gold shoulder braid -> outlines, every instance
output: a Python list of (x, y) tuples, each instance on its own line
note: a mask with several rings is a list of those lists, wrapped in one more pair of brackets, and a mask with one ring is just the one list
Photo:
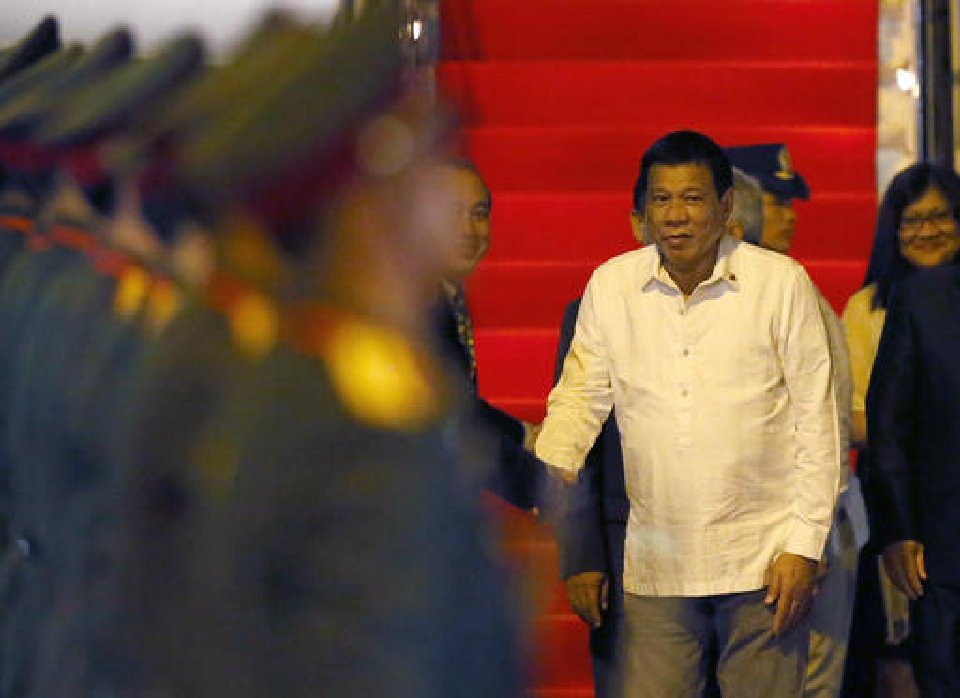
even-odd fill
[(443, 405), (441, 377), (423, 348), (419, 347), (399, 330), (349, 318), (337, 323), (330, 329), (320, 353), (326, 364), (333, 384), (346, 409), (361, 422), (377, 427), (408, 431), (424, 427), (440, 415)]
[(145, 269), (131, 263), (121, 272), (117, 282), (114, 298), (114, 312), (120, 317), (128, 320), (133, 318), (141, 311), (147, 298), (151, 283), (151, 276)]
[(181, 294), (174, 283), (170, 279), (160, 278), (151, 287), (147, 304), (145, 321), (147, 329), (155, 335), (162, 332), (182, 307), (183, 301)]
[(241, 294), (231, 302), (228, 311), (228, 318), (234, 345), (247, 357), (253, 359), (263, 358), (276, 344), (279, 336), (279, 317), (275, 306), (265, 295), (250, 291)]

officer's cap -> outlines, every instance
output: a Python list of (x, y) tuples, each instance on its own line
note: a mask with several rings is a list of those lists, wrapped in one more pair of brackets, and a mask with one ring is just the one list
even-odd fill
[(760, 144), (729, 147), (724, 149), (728, 156), (732, 165), (757, 178), (765, 191), (782, 197), (791, 198), (809, 199), (810, 191), (805, 179), (793, 170), (789, 152), (785, 144)]
[[(83, 52), (79, 46), (73, 45), (54, 52), (14, 75), (0, 85), (0, 106), (8, 104), (46, 84), (49, 80), (59, 78), (80, 60)], [(0, 137), (0, 163), (2, 167), (5, 185), (12, 183), (14, 173), (31, 177), (49, 174), (57, 166), (58, 156), (52, 149), (41, 147), (34, 143), (20, 138)], [(26, 186), (24, 181), (20, 186)]]
[(117, 29), (104, 36), (86, 54), (59, 70), (51, 71), (33, 80), (30, 89), (23, 90), (16, 96), (0, 104), (0, 135), (6, 138), (15, 137), (25, 137), (47, 115), (55, 111), (62, 100), (73, 91), (80, 89), (94, 81), (101, 79), (112, 70), (129, 60), (133, 49), (133, 39), (128, 29)]
[(168, 42), (155, 54), (145, 59), (133, 61), (110, 73), (102, 80), (96, 81), (57, 103), (55, 110), (34, 135), (36, 140), (43, 145), (60, 147), (88, 143), (127, 127), (136, 119), (175, 89), (181, 87), (202, 68), (204, 52), (202, 42), (195, 34), (184, 34)]
[(82, 57), (84, 52), (81, 46), (77, 44), (73, 44), (50, 53), (44, 57), (0, 84), (0, 109), (33, 91), (43, 89), (50, 81), (59, 79), (75, 66)]
[(17, 44), (0, 54), (0, 82), (28, 67), (50, 53), (60, 48), (59, 25), (56, 19), (52, 16), (46, 16), (26, 35)]
[(184, 142), (177, 160), (177, 174), (192, 198), (213, 209), (227, 201), (245, 201), (272, 230), (296, 229), (326, 196), (340, 185), (354, 164), (357, 132), (366, 121), (396, 100), (400, 87), (401, 65), (397, 12), (390, 2), (386, 7), (372, 7), (352, 21), (336, 26), (325, 33), (297, 33), (270, 62), (269, 69), (249, 72), (246, 90), (232, 90), (243, 97), (230, 101), (230, 107)]

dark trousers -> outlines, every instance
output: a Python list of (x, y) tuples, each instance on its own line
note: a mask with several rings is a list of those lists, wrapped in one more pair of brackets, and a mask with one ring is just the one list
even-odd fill
[(840, 695), (844, 698), (873, 698), (877, 691), (877, 661), (879, 657), (900, 656), (902, 648), (888, 646), (885, 641), (885, 617), (879, 584), (877, 552), (875, 545), (869, 544), (860, 554), (852, 624), (845, 666), (843, 684)]
[(915, 671), (923, 698), (955, 698), (960, 695), (960, 585), (940, 585), (927, 583), (923, 595), (912, 607), (914, 622)]
[(626, 527), (624, 523), (608, 522), (605, 527), (608, 553), (613, 568), (609, 579), (608, 610), (603, 616), (601, 627), (590, 630), (590, 647), (596, 698), (622, 698), (621, 678), (622, 668), (623, 612), (623, 551), (625, 539)]

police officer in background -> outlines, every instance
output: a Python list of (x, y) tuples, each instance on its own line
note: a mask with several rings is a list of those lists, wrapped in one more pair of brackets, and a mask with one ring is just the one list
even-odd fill
[[(827, 334), (834, 368), (834, 385), (839, 409), (840, 453), (843, 469), (836, 515), (821, 569), (818, 594), (810, 610), (811, 636), (804, 696), (809, 698), (839, 696), (843, 677), (854, 604), (859, 553), (867, 539), (866, 511), (858, 479), (850, 470), (849, 453), (850, 411), (852, 388), (849, 354), (842, 326), (833, 308), (818, 290), (817, 297)], [(797, 198), (807, 200), (810, 195), (809, 187), (801, 175), (793, 171), (789, 152), (783, 143), (732, 147), (725, 149), (732, 164), (753, 178), (758, 190), (751, 191), (750, 182), (742, 182), (737, 194), (742, 213), (734, 223), (744, 239), (757, 238), (759, 246), (788, 254), (793, 240), (796, 217), (792, 202)], [(758, 229), (749, 223), (751, 217), (745, 213), (758, 204), (762, 211), (762, 224)]]

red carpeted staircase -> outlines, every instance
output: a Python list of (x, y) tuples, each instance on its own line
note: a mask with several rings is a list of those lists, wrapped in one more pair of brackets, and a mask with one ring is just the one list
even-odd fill
[[(807, 178), (813, 193), (811, 202), (797, 204), (799, 218), (793, 251), (838, 311), (862, 280), (874, 225), (877, 3), (873, 0), (442, 0), (443, 61), (439, 73), (444, 92), (459, 107), (466, 126), (467, 149), (493, 190), (493, 246), (468, 285), (476, 329), (482, 394), (519, 417), (539, 422), (551, 382), (559, 322), (566, 303), (580, 294), (591, 270), (599, 263), (634, 246), (628, 219), (639, 156), (658, 135), (680, 128), (697, 128), (724, 145), (764, 142), (787, 142), (796, 168)], [(593, 695), (585, 630), (564, 605), (550, 534), (516, 514), (505, 514), (509, 543), (538, 587), (534, 640), (533, 696), (555, 698)]]

